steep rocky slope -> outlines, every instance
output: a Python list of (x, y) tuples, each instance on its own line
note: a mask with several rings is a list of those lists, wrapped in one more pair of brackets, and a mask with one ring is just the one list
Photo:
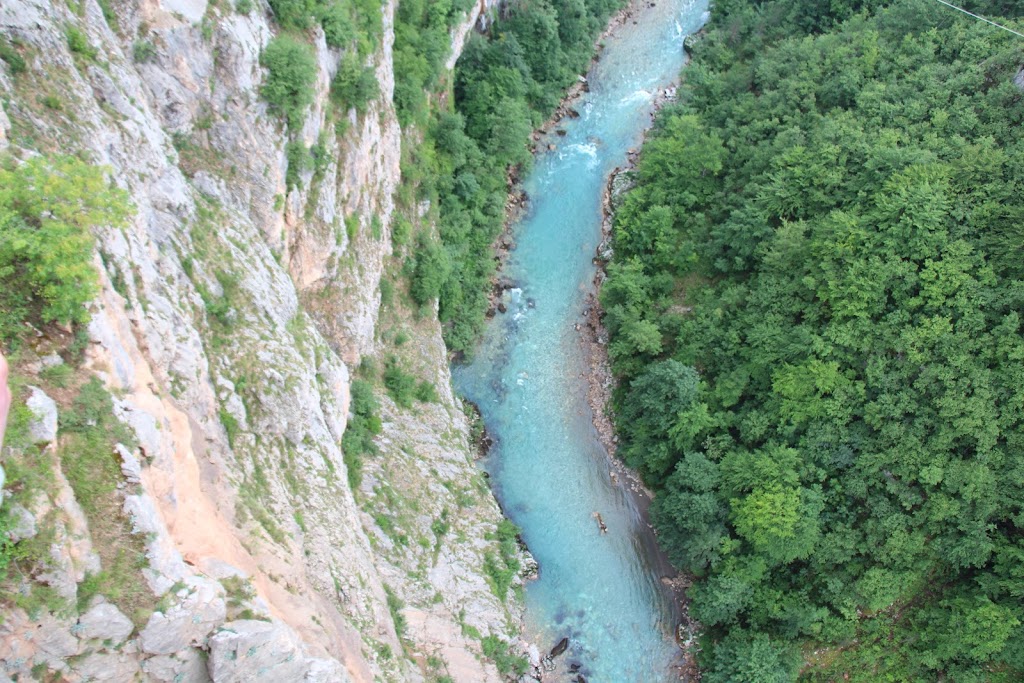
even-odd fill
[[(114, 447), (122, 474), (110, 509), (125, 517), (132, 534), (98, 533), (105, 520), (80, 507), (60, 464), (75, 456), (52, 419), (68, 402), (36, 394), (32, 452), (5, 450), (4, 463), (37, 456), (55, 462), (48, 483), (15, 512), (14, 541), (46, 536), (48, 556), (17, 580), (17, 594), (57, 593), (42, 609), (4, 604), (0, 629), (0, 680), (10, 677), (68, 680), (424, 680), (445, 675), (464, 681), (498, 680), (497, 669), (480, 654), (482, 636), (516, 637), (515, 601), (496, 598), (483, 567), (498, 551), (493, 532), (502, 516), (472, 462), (466, 417), (449, 387), (446, 353), (437, 323), (395, 303), (381, 307), (380, 281), (396, 265), (390, 247), (402, 138), (391, 101), (394, 79), (391, 60), (395, 0), (384, 4), (384, 39), (373, 59), (381, 94), (364, 115), (343, 111), (349, 125), (334, 125), (327, 90), (340, 55), (313, 33), (317, 64), (316, 96), (299, 138), (326, 151), (327, 166), (303, 172), (297, 188), (286, 188), (287, 161), (282, 126), (259, 97), (261, 51), (276, 31), (265, 6), (246, 14), (200, 0), (130, 0), (100, 4), (9, 0), (0, 5), (0, 33), (13, 42), (30, 68), (18, 76), (0, 62), (0, 150), (21, 159), (37, 153), (83, 155), (107, 168), (135, 207), (127, 227), (100, 230), (95, 260), (103, 292), (92, 305), (83, 373), (97, 375), (113, 396), (114, 413), (133, 437)], [(368, 460), (359, 490), (350, 490), (341, 445), (350, 409), (350, 378), (363, 359), (382, 359), (394, 349), (408, 371), (437, 387), (437, 400), (400, 408), (378, 389), (384, 420), (378, 455)], [(109, 567), (119, 544), (144, 546), (139, 602), (84, 592), (82, 586)], [(15, 367), (31, 382), (59, 361), (59, 341), (43, 335), (19, 353)], [(482, 2), (452, 35), (456, 50), (484, 8)], [(70, 51), (68, 31), (82, 32), (89, 49)], [(141, 43), (153, 48), (143, 61), (135, 52)], [(377, 325), (383, 309), (389, 334)], [(394, 344), (398, 328), (407, 342)]]

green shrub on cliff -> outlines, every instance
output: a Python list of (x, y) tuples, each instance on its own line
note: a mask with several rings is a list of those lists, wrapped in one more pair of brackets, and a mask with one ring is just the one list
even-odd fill
[(11, 73), (15, 75), (26, 72), (27, 68), (26, 63), (15, 47), (15, 46), (4, 37), (0, 37), (0, 59), (6, 63)]
[(405, 408), (411, 407), (416, 396), (416, 377), (406, 372), (399, 366), (399, 359), (393, 356), (387, 361), (383, 377), (385, 386), (389, 394), (396, 404)]
[(304, 30), (312, 26), (319, 7), (319, 2), (315, 0), (269, 0), (270, 6), (279, 24), (283, 27)]
[(312, 103), (314, 95), (313, 86), (316, 75), (316, 63), (310, 46), (288, 35), (280, 35), (269, 43), (260, 58), (261, 64), (268, 69), (268, 76), (261, 90), (261, 94), (270, 106), (271, 111), (284, 117), (290, 129), (296, 129), (300, 126), (307, 107)]
[(335, 2), (322, 9), (320, 15), (320, 22), (325, 34), (325, 40), (328, 46), (338, 48), (347, 47), (357, 36), (357, 31), (351, 7), (348, 3), (340, 2)]
[(375, 454), (377, 449), (373, 439), (381, 431), (382, 425), (378, 412), (379, 406), (370, 383), (357, 379), (351, 383), (351, 416), (346, 427), (342, 441), (343, 454), (348, 473), (348, 482), (353, 491), (357, 490), (362, 480), (362, 456)]
[[(279, 24), (283, 28), (304, 32), (319, 24), (323, 28), (327, 45), (334, 48), (355, 47), (360, 57), (366, 57), (378, 47), (383, 33), (383, 13), (380, 0), (270, 0), (270, 5)], [(240, 13), (248, 13), (252, 3), (246, 0), (244, 4), (235, 5)]]
[(420, 305), (425, 305), (437, 298), (452, 268), (448, 254), (436, 240), (421, 237), (418, 242), (410, 291), (415, 302)]
[(365, 113), (367, 104), (379, 96), (379, 86), (373, 67), (364, 64), (362, 59), (355, 53), (349, 53), (344, 56), (339, 63), (338, 70), (332, 83), (331, 92), (332, 97), (345, 109), (354, 108), (360, 113)]
[(39, 326), (50, 323), (80, 324), (89, 318), (85, 305), (98, 293), (97, 274), (93, 262), (93, 229), (102, 226), (120, 227), (124, 224), (130, 209), (126, 193), (110, 186), (101, 169), (73, 157), (35, 157), (19, 165), (9, 160), (0, 169), (0, 290), (0, 339), (11, 343), (24, 333), (26, 322)]

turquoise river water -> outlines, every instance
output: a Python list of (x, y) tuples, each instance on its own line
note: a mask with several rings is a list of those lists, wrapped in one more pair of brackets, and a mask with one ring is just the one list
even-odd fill
[[(574, 104), (581, 116), (558, 123), (567, 135), (550, 137), (557, 149), (540, 153), (523, 185), (531, 200), (528, 214), (513, 230), (517, 247), (507, 261), (505, 273), (517, 283), (507, 299), (508, 311), (493, 318), (471, 364), (453, 368), (457, 390), (478, 405), (495, 443), (485, 463), (498, 498), (540, 564), (540, 577), (526, 586), (526, 635), (544, 651), (566, 636), (571, 644), (559, 663), (578, 662), (590, 683), (651, 683), (670, 680), (679, 653), (672, 636), (678, 612), (660, 583), (651, 537), (632, 497), (609, 476), (608, 456), (597, 437), (586, 398), (585, 359), (574, 323), (583, 323), (582, 310), (595, 273), (592, 259), (600, 239), (602, 191), (611, 170), (625, 162), (628, 150), (639, 145), (658, 91), (674, 82), (684, 64), (683, 38), (700, 28), (707, 15), (708, 0), (650, 0), (607, 39), (600, 59), (589, 75), (590, 91)], [(609, 532), (600, 534), (593, 512), (600, 512)]]

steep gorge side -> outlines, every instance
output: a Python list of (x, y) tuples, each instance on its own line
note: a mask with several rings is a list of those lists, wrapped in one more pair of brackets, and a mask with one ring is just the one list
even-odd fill
[[(107, 12), (90, 0), (76, 6), (17, 0), (0, 6), (0, 32), (16, 46), (30, 68), (22, 75), (0, 66), (0, 148), (14, 156), (77, 154), (110, 168), (114, 183), (128, 191), (134, 210), (127, 226), (97, 234), (102, 294), (92, 305), (84, 370), (97, 375), (113, 396), (114, 412), (139, 444), (115, 449), (124, 476), (114, 496), (136, 535), (121, 542), (145, 544), (144, 580), (153, 604), (123, 618), (113, 596), (83, 596), (81, 584), (105, 570), (109, 539), (96, 537), (96, 520), (79, 506), (60, 467), (20, 514), (24, 539), (57, 529), (46, 559), (18, 581), (21, 594), (52, 587), (62, 598), (36, 610), (5, 603), (0, 631), (0, 660), (7, 676), (38, 677), (58, 672), (65, 680), (415, 680), (444, 675), (467, 681), (497, 680), (497, 669), (480, 656), (479, 637), (515, 633), (514, 607), (495, 597), (484, 572), (486, 557), (500, 555), (494, 535), (500, 512), (472, 465), (466, 420), (449, 387), (446, 355), (438, 324), (387, 305), (389, 324), (408, 331), (400, 354), (407, 368), (437, 387), (437, 400), (406, 409), (381, 396), (384, 422), (380, 453), (367, 464), (361, 489), (353, 496), (340, 443), (350, 414), (350, 370), (389, 347), (378, 329), (380, 282), (391, 251), (392, 197), (400, 181), (401, 132), (391, 103), (394, 0), (384, 4), (384, 39), (373, 60), (381, 95), (364, 113), (330, 114), (329, 84), (339, 58), (318, 29), (312, 35), (317, 61), (316, 94), (298, 138), (325, 151), (326, 165), (303, 172), (297, 187), (287, 188), (286, 136), (259, 96), (260, 54), (275, 30), (263, 8), (246, 15), (196, 0), (111, 3)], [(59, 343), (43, 335), (21, 350), (14, 365), (31, 382), (54, 362)], [(60, 431), (39, 436), (41, 453), (74, 459)], [(84, 34), (88, 49), (69, 50), (71, 30)], [(152, 45), (153, 54), (138, 60), (138, 45)]]

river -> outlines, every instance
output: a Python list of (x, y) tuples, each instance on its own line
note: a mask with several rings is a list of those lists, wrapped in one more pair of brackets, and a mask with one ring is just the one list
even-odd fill
[[(512, 230), (517, 246), (507, 260), (505, 272), (518, 286), (506, 294), (507, 312), (492, 319), (471, 364), (453, 367), (456, 389), (478, 405), (495, 444), (485, 462), (496, 495), (540, 564), (540, 576), (526, 587), (526, 636), (545, 650), (564, 637), (570, 637), (569, 651), (558, 659), (562, 667), (576, 661), (590, 683), (651, 683), (670, 680), (679, 652), (672, 639), (677, 612), (656, 571), (651, 536), (632, 496), (609, 476), (608, 455), (598, 439), (586, 398), (586, 361), (574, 323), (585, 323), (581, 313), (595, 273), (592, 259), (600, 239), (602, 191), (611, 170), (624, 163), (629, 149), (640, 145), (658, 91), (674, 81), (684, 64), (683, 38), (700, 28), (707, 16), (708, 0), (649, 0), (607, 39), (600, 58), (588, 76), (590, 91), (574, 104), (581, 117), (559, 122), (566, 136), (550, 135), (523, 185), (531, 200), (527, 215)], [(608, 533), (600, 533), (594, 512), (601, 514)]]

